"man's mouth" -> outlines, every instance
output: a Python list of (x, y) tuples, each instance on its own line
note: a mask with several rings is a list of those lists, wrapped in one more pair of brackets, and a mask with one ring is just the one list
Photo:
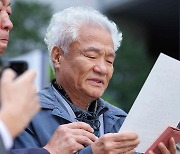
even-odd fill
[(104, 85), (104, 80), (96, 78), (90, 78), (92, 79), (88, 79), (88, 81), (90, 84), (91, 85), (98, 87), (100, 87)]
[(8, 39), (0, 39), (0, 41), (4, 43), (8, 43)]

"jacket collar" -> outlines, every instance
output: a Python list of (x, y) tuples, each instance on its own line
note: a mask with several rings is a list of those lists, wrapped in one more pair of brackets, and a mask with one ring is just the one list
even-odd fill
[[(57, 97), (55, 95), (52, 85), (50, 85), (44, 89), (38, 94), (41, 98), (41, 103), (42, 109), (48, 109), (53, 111), (51, 113), (56, 116), (60, 117), (70, 122), (73, 122), (70, 115), (65, 106), (63, 103), (63, 101), (65, 101), (62, 97), (60, 102)], [(98, 103), (101, 103), (101, 105), (104, 109), (104, 107), (108, 109), (109, 110), (104, 113), (104, 129), (105, 133), (111, 132), (112, 128), (118, 120), (122, 117), (126, 117), (127, 114), (123, 111), (119, 112), (119, 109), (111, 105), (107, 102), (100, 98), (98, 99)]]
[[(108, 108), (108, 111), (104, 113), (104, 131), (105, 135), (107, 133), (112, 132), (113, 126), (115, 126), (116, 122), (122, 118), (122, 121), (124, 121), (124, 120), (127, 115), (124, 111), (112, 105), (100, 98), (99, 101), (101, 101), (104, 105), (105, 106)], [(117, 132), (117, 130), (113, 130), (116, 132)], [(118, 128), (117, 128), (118, 130), (120, 129)]]
[(41, 105), (42, 109), (47, 109), (52, 110), (51, 114), (62, 118), (70, 122), (74, 122), (73, 121), (70, 116), (68, 111), (63, 103), (64, 99), (63, 98), (59, 98), (62, 100), (60, 102), (59, 100), (56, 96), (53, 89), (52, 85), (50, 83), (50, 86), (49, 86), (44, 89), (39, 93), (38, 94), (41, 98)]

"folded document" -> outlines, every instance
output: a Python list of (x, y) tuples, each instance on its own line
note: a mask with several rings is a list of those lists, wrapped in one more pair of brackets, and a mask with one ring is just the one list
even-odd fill
[[(131, 131), (135, 132), (139, 135), (140, 139), (140, 143), (137, 148), (137, 152), (146, 152), (161, 134), (165, 131), (168, 126), (171, 126), (175, 128), (180, 121), (180, 61), (172, 58), (161, 53), (151, 71), (143, 86), (132, 107), (128, 114), (128, 115), (119, 132), (127, 131)], [(179, 138), (177, 138), (177, 139), (179, 143)], [(167, 129), (169, 130), (170, 129), (171, 127)], [(179, 135), (179, 130), (178, 133)], [(176, 137), (176, 132), (175, 135)]]

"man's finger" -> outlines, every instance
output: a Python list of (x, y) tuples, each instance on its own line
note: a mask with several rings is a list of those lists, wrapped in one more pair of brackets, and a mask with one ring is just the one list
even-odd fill
[(172, 137), (169, 141), (169, 150), (171, 154), (175, 154), (176, 152), (176, 146), (174, 138)]
[(165, 145), (161, 142), (158, 144), (158, 148), (160, 149), (161, 153), (165, 154), (166, 152), (167, 154), (168, 150)]
[(93, 133), (95, 131), (93, 129), (90, 125), (83, 122), (72, 122), (74, 123), (67, 124), (68, 128), (75, 129), (83, 129), (89, 132)]
[(156, 154), (151, 150), (147, 152), (149, 153), (147, 154)]
[(123, 132), (121, 133), (110, 133), (106, 134), (106, 138), (107, 136), (111, 141), (111, 139), (115, 142), (131, 141), (138, 139), (138, 135), (136, 133), (130, 132)]
[(6, 82), (5, 83), (7, 82), (8, 83), (13, 80), (15, 79), (16, 75), (16, 74), (13, 70), (8, 68), (9, 69), (5, 69), (2, 74), (1, 80), (1, 84), (2, 83)]
[(28, 70), (25, 72), (16, 79), (16, 81), (20, 80), (21, 81), (25, 79), (27, 81), (33, 82), (36, 76), (36, 72), (33, 70)]

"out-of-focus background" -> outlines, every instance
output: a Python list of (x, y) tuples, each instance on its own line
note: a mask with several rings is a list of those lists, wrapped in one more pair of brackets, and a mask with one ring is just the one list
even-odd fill
[(38, 76), (36, 82), (39, 90), (49, 83), (52, 78), (52, 72), (49, 65), (47, 48), (43, 41), (50, 18), (52, 14), (70, 6), (87, 6), (95, 8), (107, 16), (116, 23), (123, 34), (123, 40), (122, 45), (117, 52), (114, 75), (106, 92), (103, 96), (103, 98), (128, 112), (139, 92), (148, 75), (160, 52), (164, 53), (176, 59), (180, 59), (179, 42), (179, 0), (30, 0), (32, 1), (24, 0), (16, 0), (12, 2), (12, 7), (13, 13), (11, 17), (14, 24), (14, 28), (11, 32), (9, 46), (5, 56), (8, 57), (27, 61), (30, 68), (35, 68), (38, 72)]

